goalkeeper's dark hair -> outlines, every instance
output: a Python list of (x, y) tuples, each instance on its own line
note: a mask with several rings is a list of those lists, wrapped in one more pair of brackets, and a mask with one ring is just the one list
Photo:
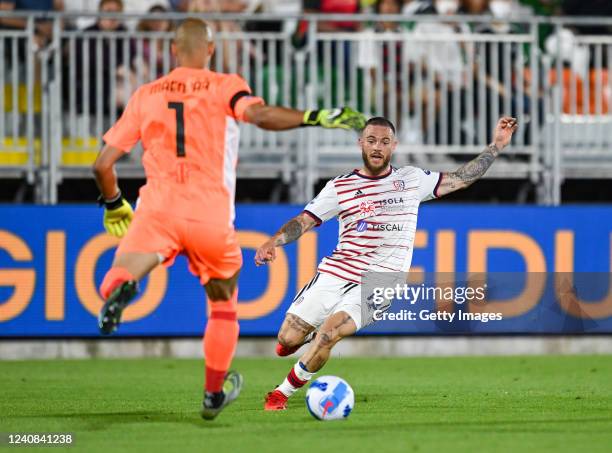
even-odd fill
[(373, 117), (369, 119), (365, 122), (364, 131), (366, 127), (370, 125), (387, 127), (391, 129), (394, 135), (396, 134), (396, 130), (394, 124), (390, 121), (387, 119), (383, 117)]

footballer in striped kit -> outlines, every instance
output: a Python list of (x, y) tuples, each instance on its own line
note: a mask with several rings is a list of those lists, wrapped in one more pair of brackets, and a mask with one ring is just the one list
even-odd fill
[(407, 272), (410, 267), (417, 224), (418, 209), (421, 202), (437, 198), (468, 186), (483, 176), (503, 148), (508, 145), (517, 126), (516, 119), (509, 117), (501, 117), (495, 129), (492, 142), (474, 159), (454, 171), (440, 173), (409, 166), (398, 168), (391, 166), (391, 157), (397, 145), (394, 125), (385, 118), (375, 117), (367, 121), (359, 140), (362, 152), (363, 167), (330, 180), (321, 191), (304, 209), (299, 215), (289, 221), (268, 241), (256, 251), (255, 264), (260, 265), (273, 261), (276, 257), (275, 248), (297, 240), (303, 233), (336, 216), (339, 223), (339, 239), (335, 250), (321, 261), (315, 275), (307, 285), (299, 291), (287, 313), (278, 335), (277, 355), (283, 356), (291, 354), (307, 343), (312, 344), (290, 371), (283, 383), (267, 395), (264, 409), (269, 410), (284, 410), (289, 397), (310, 380), (325, 364), (334, 345), (343, 338), (373, 322), (368, 310), (362, 310), (361, 283), (366, 272), (389, 273)]

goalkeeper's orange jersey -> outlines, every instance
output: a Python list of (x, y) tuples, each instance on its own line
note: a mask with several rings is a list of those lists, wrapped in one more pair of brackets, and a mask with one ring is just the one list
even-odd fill
[(159, 212), (176, 217), (233, 226), (234, 212), (234, 200), (239, 131), (237, 121), (244, 121), (245, 110), (249, 105), (263, 103), (261, 98), (253, 96), (247, 83), (237, 75), (220, 74), (209, 70), (179, 67), (160, 79), (142, 86), (134, 93), (120, 119), (104, 136), (105, 143), (127, 152), (141, 139), (144, 151), (142, 160), (148, 182), (140, 189), (138, 210)]

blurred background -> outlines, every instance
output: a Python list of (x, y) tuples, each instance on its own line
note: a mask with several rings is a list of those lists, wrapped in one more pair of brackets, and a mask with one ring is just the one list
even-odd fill
[[(395, 165), (414, 164), (434, 170), (448, 170), (481, 149), (500, 114), (516, 115), (521, 126), (511, 150), (502, 156), (487, 176), (487, 180), (449, 198), (453, 201), (504, 202), (555, 205), (565, 202), (609, 201), (611, 196), (609, 170), (611, 81), (608, 74), (611, 49), (612, 3), (604, 0), (319, 0), (180, 0), (85, 1), (81, 0), (1, 1), (0, 6), (0, 87), (0, 176), (0, 199), (5, 202), (88, 202), (97, 196), (88, 170), (100, 146), (100, 136), (117, 119), (134, 88), (167, 72), (174, 64), (168, 48), (180, 13), (194, 12), (214, 24), (217, 51), (211, 69), (242, 74), (255, 92), (269, 103), (305, 108), (351, 105), (370, 115), (386, 115), (398, 126), (400, 143)], [(243, 126), (237, 201), (252, 202), (306, 202), (328, 178), (360, 163), (353, 135), (327, 131), (274, 134)], [(137, 151), (121, 164), (119, 174), (132, 200), (143, 180)]]
[[(452, 171), (484, 148), (499, 115), (516, 116), (520, 126), (512, 145), (498, 159), (484, 179), (468, 189), (422, 207), (414, 253), (413, 274), (437, 272), (587, 273), (609, 275), (612, 184), (612, 78), (612, 2), (605, 0), (181, 0), (0, 0), (0, 202), (0, 337), (97, 337), (95, 315), (101, 303), (95, 289), (110, 262), (116, 241), (102, 233), (101, 211), (93, 206), (98, 195), (90, 170), (101, 144), (101, 136), (120, 115), (134, 89), (167, 73), (175, 64), (169, 50), (175, 25), (189, 13), (210, 21), (215, 31), (216, 52), (210, 69), (243, 75), (256, 94), (270, 103), (307, 109), (348, 105), (370, 116), (385, 115), (397, 125), (399, 142), (394, 165), (412, 165), (435, 171)], [(311, 278), (318, 260), (335, 246), (337, 226), (331, 222), (288, 248), (271, 269), (256, 269), (252, 263), (254, 249), (318, 192), (327, 179), (360, 166), (361, 158), (354, 133), (307, 128), (285, 133), (270, 133), (242, 124), (237, 193), (237, 224), (246, 260), (241, 285), (241, 322), (243, 336), (274, 336), (295, 291)], [(522, 302), (516, 293), (494, 308), (504, 311), (506, 323), (468, 324), (450, 330), (426, 321), (406, 334), (599, 334), (612, 332), (612, 301), (602, 283), (586, 298), (579, 290), (574, 302), (560, 303), (548, 282)], [(200, 337), (206, 316), (202, 290), (180, 262), (172, 270), (158, 269), (144, 285), (143, 296), (131, 307), (120, 337)], [(118, 164), (120, 187), (133, 203), (145, 177), (140, 163), (141, 149), (135, 149)], [(530, 352), (545, 351), (547, 339), (513, 338), (506, 350)], [(580, 338), (589, 351), (612, 351), (609, 339)], [(577, 351), (582, 347), (560, 341), (554, 347)], [(416, 339), (405, 351), (422, 351)], [(13, 357), (25, 350), (13, 349)]]

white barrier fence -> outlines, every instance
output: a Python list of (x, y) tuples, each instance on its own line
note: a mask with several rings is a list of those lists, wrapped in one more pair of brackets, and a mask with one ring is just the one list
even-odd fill
[[(389, 16), (365, 15), (349, 16), (309, 15), (292, 17), (225, 15), (201, 16), (222, 31), (215, 33), (216, 53), (210, 67), (216, 71), (240, 73), (266, 102), (304, 109), (349, 105), (369, 115), (385, 115), (397, 125), (400, 144), (394, 161), (399, 165), (410, 163), (435, 170), (452, 170), (482, 148), (488, 141), (499, 115), (516, 115), (521, 126), (510, 149), (496, 163), (486, 177), (526, 179), (538, 186), (538, 203), (559, 204), (564, 178), (606, 178), (611, 167), (612, 79), (608, 76), (612, 57), (612, 36), (573, 35), (567, 27), (588, 24), (612, 24), (604, 19), (539, 18), (532, 17), (501, 21), (489, 17)], [(25, 30), (0, 30), (0, 87), (0, 174), (23, 175), (36, 184), (38, 202), (57, 203), (57, 187), (63, 178), (88, 176), (105, 130), (115, 121), (135, 88), (168, 72), (175, 65), (170, 50), (172, 31), (72, 30), (64, 26), (72, 16), (66, 14), (28, 15)], [(266, 132), (243, 124), (238, 177), (277, 177), (292, 186), (292, 200), (300, 203), (312, 197), (315, 182), (359, 165), (360, 157), (354, 133), (307, 128), (283, 133)], [(297, 45), (290, 27), (279, 26), (278, 31), (254, 32), (244, 25), (281, 23), (298, 20), (306, 34)], [(44, 47), (35, 48), (35, 24), (43, 20), (52, 22), (53, 38)], [(120, 176), (143, 176), (137, 152), (119, 164)], [(336, 33), (318, 31), (321, 21), (348, 21), (360, 31)], [(186, 16), (171, 14), (129, 17), (136, 20), (165, 21), (169, 26)], [(541, 49), (540, 32), (544, 26), (552, 27), (552, 35)], [(128, 17), (105, 14), (93, 18)]]

